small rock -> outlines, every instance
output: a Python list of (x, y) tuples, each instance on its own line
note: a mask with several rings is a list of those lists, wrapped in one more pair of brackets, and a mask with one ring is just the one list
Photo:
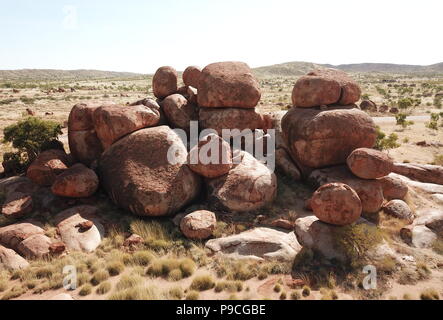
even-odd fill
[(355, 150), (351, 153), (347, 159), (348, 166), (353, 173), (357, 176), (363, 179), (374, 179), (383, 177), (388, 175), (392, 171), (393, 167), (393, 162), (391, 158), (386, 154), (380, 151), (374, 149), (364, 148), (360, 148)]
[(294, 228), (294, 223), (290, 221), (285, 219), (280, 218), (275, 220), (274, 219), (271, 223), (271, 226), (288, 230), (293, 230)]
[(94, 225), (93, 221), (87, 220), (76, 225), (75, 227), (79, 229), (79, 232), (85, 232), (92, 228)]
[(20, 218), (32, 212), (33, 208), (33, 201), (31, 195), (19, 192), (11, 192), (7, 197), (2, 207), (2, 214), (8, 217), (16, 219), (16, 218)]
[(24, 258), (17, 254), (14, 250), (6, 248), (1, 245), (0, 246), (0, 267), (3, 267), (10, 270), (16, 270), (28, 268), (29, 264)]
[(49, 248), (49, 251), (51, 255), (59, 255), (63, 253), (66, 249), (66, 245), (62, 242), (54, 242), (56, 243), (52, 243)]
[(137, 246), (144, 243), (144, 239), (140, 236), (136, 234), (133, 234), (127, 238), (124, 242), (124, 247), (132, 247)]
[(190, 239), (197, 239), (202, 240), (211, 237), (216, 226), (216, 217), (213, 212), (204, 210), (199, 210), (201, 211), (196, 211), (187, 215), (181, 220), (180, 227), (181, 230), (186, 237)]
[(412, 222), (413, 218), (414, 220), (414, 215), (407, 203), (401, 200), (391, 200), (382, 207), (383, 211), (387, 214), (394, 216), (394, 217)]

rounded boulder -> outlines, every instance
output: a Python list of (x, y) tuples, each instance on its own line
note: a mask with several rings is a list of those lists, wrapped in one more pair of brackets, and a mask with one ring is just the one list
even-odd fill
[(94, 171), (88, 168), (82, 164), (78, 163), (71, 167), (63, 173), (58, 176), (55, 180), (54, 184), (52, 185), (51, 190), (54, 194), (62, 197), (77, 198), (81, 198), (88, 197), (92, 196), (98, 189), (99, 181), (97, 176)]
[(165, 66), (158, 69), (154, 75), (152, 84), (155, 97), (160, 98), (158, 99), (163, 99), (168, 96), (177, 92), (178, 86), (178, 76), (177, 71), (173, 68), (169, 66)]
[(366, 148), (358, 148), (351, 153), (347, 159), (347, 164), (352, 173), (360, 178), (365, 179), (375, 179), (383, 177), (387, 175), (392, 172), (393, 168), (393, 160), (386, 154), (380, 151), (374, 149)]
[(202, 240), (211, 237), (216, 226), (216, 217), (213, 212), (204, 210), (199, 210), (201, 211), (196, 211), (187, 215), (181, 220), (180, 227), (181, 230), (186, 237), (190, 239), (197, 239)]
[(360, 218), (362, 211), (362, 206), (361, 201), (356, 192), (352, 188), (345, 184), (341, 183), (331, 183), (321, 186), (314, 194), (310, 201), (312, 209), (318, 219), (326, 223), (341, 226), (351, 224), (358, 220)]

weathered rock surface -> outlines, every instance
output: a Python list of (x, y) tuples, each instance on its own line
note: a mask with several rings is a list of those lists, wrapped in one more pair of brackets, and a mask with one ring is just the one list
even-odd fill
[(408, 186), (404, 181), (397, 177), (390, 175), (386, 176), (378, 179), (378, 180), (382, 186), (384, 198), (388, 200), (398, 199), (403, 200), (406, 196), (408, 192)]
[[(161, 216), (173, 214), (197, 196), (200, 188), (200, 178), (185, 165), (188, 153), (179, 136), (167, 126), (152, 128), (142, 129), (127, 136), (111, 146), (102, 156), (99, 167), (101, 183), (110, 197), (117, 205), (130, 211), (137, 215), (146, 216)], [(171, 159), (168, 161), (168, 152)]]
[(165, 98), (162, 103), (164, 113), (173, 128), (179, 128), (187, 131), (190, 127), (190, 121), (196, 121), (198, 118), (198, 111), (196, 106), (188, 102), (186, 98), (180, 94), (174, 94)]
[[(98, 209), (93, 206), (86, 206), (79, 206), (68, 209), (58, 214), (55, 218), (57, 225), (57, 229), (63, 242), (65, 243), (68, 250), (78, 251), (93, 252), (100, 244), (104, 235), (104, 229), (98, 218)], [(81, 230), (78, 225), (87, 221), (93, 221), (93, 226), (87, 230)]]
[(275, 197), (277, 189), (277, 179), (275, 174), (264, 165), (247, 152), (240, 152), (241, 162), (235, 165), (226, 175), (213, 179), (207, 181), (210, 202), (215, 208), (219, 207), (233, 211), (243, 212), (258, 209), (272, 202)]
[(71, 167), (61, 174), (56, 178), (54, 183), (51, 188), (52, 192), (56, 195), (63, 197), (75, 198), (79, 198), (90, 197), (98, 190), (99, 180), (95, 172), (82, 164), (78, 163)]
[(102, 143), (103, 147), (105, 150), (111, 145), (124, 136), (130, 133), (143, 128), (155, 126), (157, 125), (160, 119), (160, 114), (158, 109), (148, 107), (144, 105), (129, 106), (111, 105), (106, 105), (98, 108), (93, 112), (94, 127), (98, 137)]
[(40, 153), (38, 156), (29, 167), (27, 171), (27, 177), (35, 183), (41, 186), (51, 186), (55, 180), (56, 177), (63, 172), (70, 166), (71, 162), (64, 151), (58, 150), (48, 150)]
[(433, 247), (434, 243), (438, 238), (438, 236), (443, 236), (443, 210), (426, 209), (421, 211), (417, 212), (417, 217), (411, 225), (406, 226), (400, 230), (400, 235), (405, 242), (414, 247), (419, 248), (429, 248)]
[(187, 215), (181, 220), (180, 227), (181, 230), (186, 237), (190, 239), (197, 239), (202, 240), (211, 237), (216, 226), (216, 217), (214, 213), (210, 211), (204, 210), (200, 210), (194, 212)]
[(412, 222), (414, 218), (414, 214), (406, 202), (396, 199), (397, 200), (392, 200), (385, 204), (382, 208), (385, 213), (395, 217), (399, 219), (407, 220)]
[(311, 185), (317, 188), (327, 183), (340, 182), (346, 184), (356, 191), (362, 203), (362, 209), (364, 213), (377, 213), (381, 208), (384, 200), (382, 187), (377, 180), (365, 180), (354, 176), (346, 166), (335, 166), (333, 167), (315, 170), (309, 175), (308, 181)]
[(392, 172), (393, 164), (393, 160), (386, 154), (380, 151), (374, 149), (364, 148), (358, 148), (351, 153), (347, 159), (348, 166), (352, 172), (358, 177), (365, 179), (374, 179), (383, 177), (387, 175)]
[(198, 88), (200, 78), (201, 74), (201, 69), (198, 67), (194, 66), (190, 66), (185, 69), (185, 70), (182, 75), (183, 81), (186, 86), (191, 86), (195, 88)]
[(225, 107), (248, 108), (254, 108), (259, 102), (261, 95), (259, 83), (255, 77), (247, 64), (240, 62), (222, 62), (210, 64), (202, 70), (197, 87), (198, 91), (198, 105), (201, 107)]
[(93, 118), (93, 114), (97, 106), (82, 104), (77, 104), (71, 110), (68, 121), (68, 135), (70, 152), (76, 160), (88, 166), (94, 161), (98, 159), (103, 151), (103, 148), (100, 141), (97, 136), (94, 126)]
[(357, 83), (344, 72), (339, 70), (331, 69), (324, 70), (315, 70), (300, 78), (295, 85), (292, 94), (292, 98), (293, 106), (302, 107), (311, 107), (334, 104), (346, 105), (354, 103), (360, 99), (361, 91)]
[(226, 129), (230, 130), (237, 129), (241, 131), (245, 129), (249, 129), (254, 130), (263, 128), (264, 125), (263, 116), (254, 109), (228, 108), (199, 108), (199, 125), (201, 129), (212, 129), (216, 131), (219, 136), (222, 136), (222, 130)]
[(1, 213), (5, 216), (16, 219), (16, 218), (20, 218), (32, 212), (33, 208), (33, 203), (32, 196), (27, 193), (17, 192), (13, 192), (8, 194), (2, 207)]
[(355, 191), (347, 185), (342, 183), (331, 183), (321, 186), (313, 195), (310, 202), (313, 211), (317, 218), (323, 222), (335, 225), (345, 225), (352, 224), (360, 218), (362, 210), (362, 205), (360, 199)]
[(0, 244), (0, 270), (2, 266), (3, 267), (10, 270), (16, 270), (28, 268), (29, 264), (24, 258), (17, 254), (14, 250), (4, 247)]
[(256, 228), (239, 234), (217, 239), (210, 240), (206, 243), (206, 247), (216, 253), (230, 258), (237, 259), (275, 260), (280, 261), (293, 261), (296, 255), (301, 249), (294, 232), (287, 233), (268, 228)]
[(50, 238), (43, 234), (35, 234), (25, 239), (17, 245), (17, 252), (21, 254), (24, 257), (30, 259), (43, 258), (48, 256), (50, 252), (51, 240)]
[[(327, 259), (331, 260), (334, 259), (344, 262), (348, 262), (349, 258), (339, 245), (337, 242), (337, 238), (345, 227), (331, 225), (323, 222), (314, 216), (307, 216), (302, 218), (297, 219), (295, 223), (295, 232), (300, 243), (304, 248), (306, 247), (318, 252)], [(396, 259), (395, 253), (384, 240), (373, 248), (363, 254), (371, 260), (380, 260), (389, 256)], [(362, 218), (356, 222), (356, 225), (363, 224), (376, 227), (369, 222)]]
[(22, 222), (2, 227), (0, 229), (0, 245), (16, 250), (21, 242), (34, 235), (44, 234), (45, 230), (36, 224), (32, 222)]
[(275, 155), (276, 167), (283, 173), (287, 176), (292, 178), (295, 181), (299, 181), (301, 178), (301, 173), (300, 171), (294, 163), (286, 150), (282, 148), (280, 148), (275, 151)]
[(229, 172), (233, 165), (232, 160), (232, 154), (230, 145), (216, 134), (209, 134), (201, 139), (198, 144), (198, 145), (191, 149), (188, 156), (188, 165), (191, 170), (204, 177), (209, 178), (214, 178), (219, 177)]
[(443, 167), (435, 165), (426, 165), (407, 163), (395, 163), (393, 168), (393, 172), (421, 182), (428, 183), (438, 184), (443, 185)]
[(324, 111), (317, 109), (297, 108), (293, 108), (286, 113), (282, 120), (282, 133), (292, 158), (298, 164), (313, 168), (317, 168), (345, 163), (347, 158), (354, 149), (361, 148), (370, 148), (374, 146), (376, 139), (376, 134), (375, 125), (371, 117), (359, 109), (344, 107), (335, 107)]
[(173, 67), (165, 66), (158, 69), (155, 74), (153, 78), (153, 83), (152, 81), (154, 95), (158, 98), (163, 99), (168, 96), (177, 92), (178, 86), (177, 88), (178, 76), (176, 71)]

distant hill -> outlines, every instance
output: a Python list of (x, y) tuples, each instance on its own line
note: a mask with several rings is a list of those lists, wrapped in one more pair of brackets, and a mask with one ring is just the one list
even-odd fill
[(144, 76), (141, 74), (125, 72), (102, 71), (96, 70), (63, 70), (41, 69), (22, 69), (20, 70), (0, 70), (0, 81), (18, 81), (50, 80), (54, 81), (61, 80), (85, 80), (92, 79), (115, 78), (133, 78)]
[(379, 73), (402, 74), (421, 74), (425, 75), (436, 74), (443, 74), (443, 63), (440, 63), (427, 66), (394, 64), (372, 63), (350, 64), (335, 65), (325, 64), (319, 64), (304, 62), (291, 62), (286, 63), (256, 68), (254, 70), (257, 76), (298, 76), (306, 73), (313, 69), (320, 68), (334, 68), (349, 72), (362, 73), (368, 72)]

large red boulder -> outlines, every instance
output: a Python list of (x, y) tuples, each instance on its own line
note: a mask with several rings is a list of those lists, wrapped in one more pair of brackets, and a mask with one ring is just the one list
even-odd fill
[(51, 188), (52, 192), (56, 195), (63, 197), (76, 198), (90, 197), (98, 190), (99, 180), (97, 176), (94, 171), (88, 168), (82, 164), (78, 163), (71, 167), (63, 173), (56, 178), (54, 183)]
[(185, 130), (189, 130), (191, 121), (196, 121), (198, 118), (198, 111), (196, 106), (191, 103), (183, 96), (179, 94), (174, 94), (165, 98), (162, 103), (163, 110), (167, 119), (173, 128), (179, 128)]
[(361, 200), (363, 212), (370, 214), (379, 212), (384, 202), (383, 191), (381, 184), (376, 180), (371, 180), (361, 179), (353, 175), (351, 171), (344, 165), (342, 166), (336, 166), (312, 171), (308, 178), (308, 182), (313, 186), (317, 188), (328, 183), (343, 183), (349, 186), (354, 190), (355, 190)]
[(161, 216), (174, 214), (196, 197), (200, 189), (200, 178), (185, 165), (188, 153), (180, 137), (166, 125), (137, 131), (125, 137), (114, 144), (102, 155), (99, 165), (100, 179), (103, 186), (112, 200), (119, 206), (141, 216)]
[(282, 130), (283, 136), (291, 156), (297, 164), (308, 167), (317, 168), (339, 164), (344, 164), (352, 151), (363, 147), (370, 148), (374, 146), (377, 136), (374, 122), (370, 116), (364, 112), (356, 108), (342, 107), (336, 107), (326, 110), (321, 110), (317, 108), (293, 108), (286, 113), (282, 120)]
[(165, 66), (158, 69), (155, 74), (153, 78), (152, 84), (155, 97), (162, 99), (168, 96), (177, 92), (178, 86), (178, 76), (177, 71), (173, 68), (169, 66)]
[(262, 163), (256, 159), (251, 154), (242, 151), (239, 155), (240, 163), (235, 164), (228, 174), (207, 181), (209, 193), (209, 202), (216, 208), (237, 212), (241, 212), (255, 210), (271, 203), (275, 199), (277, 188), (277, 179), (275, 174), (267, 167)]
[(208, 65), (202, 70), (198, 84), (198, 104), (202, 107), (226, 107), (249, 108), (254, 108), (258, 103), (261, 97), (259, 82), (257, 81), (248, 65), (242, 62), (221, 62)]
[(98, 106), (95, 106), (83, 104), (77, 104), (71, 110), (68, 121), (68, 135), (70, 152), (77, 161), (89, 166), (94, 161), (98, 159), (103, 151), (103, 148), (101, 143), (97, 136), (94, 126), (93, 117), (93, 113)]
[(188, 165), (191, 170), (206, 178), (215, 178), (223, 175), (229, 172), (233, 165), (232, 160), (232, 154), (230, 145), (220, 137), (214, 134), (209, 134), (199, 141), (198, 145), (191, 149), (188, 156)]
[(295, 85), (292, 94), (292, 101), (294, 106), (301, 107), (311, 107), (334, 104), (345, 105), (351, 104), (357, 102), (360, 98), (361, 90), (358, 84), (343, 71), (332, 69), (327, 69), (323, 70), (315, 70), (300, 78)]
[(355, 191), (347, 185), (342, 183), (331, 183), (324, 185), (317, 190), (312, 197), (310, 203), (313, 211), (319, 220), (330, 224), (343, 226), (344, 225), (352, 224), (360, 218), (362, 211), (362, 205), (360, 199)]
[(387, 154), (377, 150), (368, 148), (358, 148), (351, 153), (347, 159), (347, 163), (349, 168), (355, 175), (363, 179), (374, 179), (383, 177), (387, 175), (392, 172), (393, 166), (393, 161)]
[(71, 165), (71, 161), (65, 152), (57, 149), (48, 150), (41, 152), (38, 156), (32, 163), (27, 170), (27, 177), (35, 183), (41, 186), (51, 186), (55, 180), (57, 176), (65, 171)]
[(254, 109), (236, 108), (199, 108), (199, 125), (201, 129), (212, 129), (216, 131), (219, 136), (222, 136), (222, 129), (237, 129), (241, 131), (245, 129), (252, 129), (250, 130), (261, 129), (264, 127), (264, 121), (263, 116)]
[(104, 149), (106, 149), (120, 138), (130, 133), (143, 128), (148, 127), (156, 126), (160, 119), (160, 114), (158, 109), (148, 107), (144, 105), (129, 106), (111, 105), (106, 105), (98, 108), (93, 112), (94, 127), (98, 137), (102, 143)]
[(198, 88), (198, 86), (201, 74), (201, 69), (198, 67), (194, 66), (190, 66), (185, 69), (185, 70), (182, 75), (183, 81), (186, 86), (190, 86), (196, 88)]

